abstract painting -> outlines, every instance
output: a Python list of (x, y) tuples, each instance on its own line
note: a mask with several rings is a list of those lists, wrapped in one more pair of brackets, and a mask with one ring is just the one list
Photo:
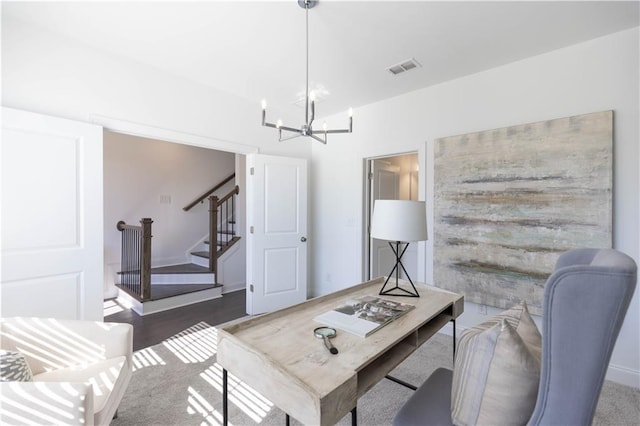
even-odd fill
[(559, 254), (573, 247), (612, 247), (612, 157), (613, 111), (600, 112), (438, 139), (434, 142), (435, 180), (434, 246), (434, 285), (463, 294), (466, 301), (507, 309), (521, 300), (525, 300), (532, 314), (541, 314), (544, 283), (553, 269)]

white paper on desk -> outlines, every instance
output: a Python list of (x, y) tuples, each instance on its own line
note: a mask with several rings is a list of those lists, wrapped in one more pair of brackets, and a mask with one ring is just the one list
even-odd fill
[(357, 335), (364, 338), (382, 325), (350, 315), (345, 314), (334, 310), (323, 313), (313, 319), (315, 321), (328, 326)]

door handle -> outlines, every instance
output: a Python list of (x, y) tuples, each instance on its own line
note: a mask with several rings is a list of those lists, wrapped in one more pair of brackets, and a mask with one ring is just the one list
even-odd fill
[(301, 237), (300, 241), (302, 242), (306, 242), (307, 240), (307, 238), (303, 236), (304, 237)]

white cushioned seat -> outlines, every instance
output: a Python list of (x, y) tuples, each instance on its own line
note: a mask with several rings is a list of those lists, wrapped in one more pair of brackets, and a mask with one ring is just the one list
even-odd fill
[(127, 362), (124, 356), (109, 359), (92, 364), (69, 367), (38, 374), (33, 377), (33, 381), (46, 382), (70, 382), (87, 383), (91, 384), (94, 396), (94, 400), (93, 409), (95, 414), (101, 421), (95, 421), (96, 424), (108, 423), (111, 419), (102, 419), (101, 415), (109, 398), (114, 390), (123, 389), (122, 383), (126, 376), (122, 371)]
[(123, 396), (132, 374), (133, 328), (128, 324), (42, 318), (15, 318), (0, 318), (0, 349), (18, 352), (24, 356), (33, 374), (31, 382), (4, 382), (0, 384), (3, 397), (3, 404), (0, 410), (0, 424), (61, 424), (106, 425), (110, 423)]

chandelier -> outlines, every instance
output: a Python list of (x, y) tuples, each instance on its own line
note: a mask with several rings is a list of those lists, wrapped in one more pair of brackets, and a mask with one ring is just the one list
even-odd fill
[[(318, 0), (298, 0), (299, 6), (305, 9), (306, 19), (306, 79), (305, 102), (305, 123), (299, 128), (284, 126), (280, 119), (274, 124), (266, 121), (266, 101), (262, 100), (262, 125), (278, 129), (279, 135), (279, 141), (287, 140), (302, 136), (310, 137), (326, 145), (328, 134), (345, 133), (351, 133), (353, 120), (352, 116), (353, 112), (351, 108), (349, 110), (349, 124), (348, 129), (334, 129), (328, 130), (325, 122), (322, 130), (314, 130), (313, 125), (315, 114), (315, 93), (309, 91), (309, 38), (308, 11), (317, 4)], [(282, 138), (282, 130), (293, 133), (294, 135)]]

